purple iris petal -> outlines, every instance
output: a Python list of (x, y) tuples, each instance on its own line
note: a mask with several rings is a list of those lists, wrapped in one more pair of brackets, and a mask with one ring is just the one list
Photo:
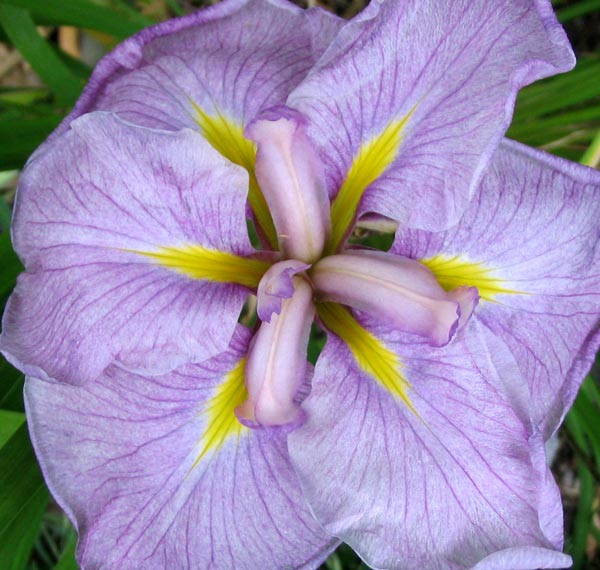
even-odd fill
[(572, 402), (583, 378), (589, 369), (600, 344), (597, 328), (600, 303), (600, 252), (597, 246), (600, 229), (600, 176), (597, 172), (507, 140), (496, 155), (472, 203), (459, 224), (446, 233), (430, 233), (399, 229), (392, 252), (418, 259), (427, 258), (440, 254), (465, 256), (493, 268), (496, 276), (505, 281), (505, 287), (522, 293), (498, 295), (497, 302), (482, 303), (475, 316), (506, 343), (514, 355), (529, 386), (533, 420), (548, 437), (558, 426)]
[(74, 118), (94, 110), (112, 111), (135, 123), (156, 128), (177, 129), (184, 127), (197, 128), (191, 110), (190, 99), (211, 114), (217, 110), (242, 123), (250, 120), (262, 109), (285, 102), (287, 95), (304, 77), (335, 35), (343, 21), (322, 9), (304, 11), (284, 0), (226, 0), (189, 16), (165, 22), (145, 30), (122, 43), (99, 63), (75, 109), (60, 126), (59, 132), (66, 130)]
[(495, 570), (499, 569), (522, 570), (531, 570), (533, 563), (536, 569), (562, 569), (570, 567), (573, 564), (571, 558), (565, 554), (561, 555), (555, 552), (539, 547), (513, 547), (492, 554), (487, 557), (474, 566), (472, 570)]
[(293, 294), (282, 302), (279, 314), (272, 315), (270, 322), (263, 322), (254, 337), (249, 350), (245, 373), (248, 399), (236, 412), (239, 418), (265, 426), (275, 426), (298, 422), (302, 415), (296, 396), (305, 380), (307, 367), (306, 353), (311, 326), (314, 316), (313, 292), (308, 282), (302, 277), (292, 277)]
[(215, 455), (208, 455), (195, 465), (201, 448), (199, 443), (206, 426), (206, 406), (224, 376), (244, 356), (249, 340), (248, 331), (238, 330), (230, 349), (201, 365), (190, 365), (163, 376), (144, 377), (112, 366), (95, 381), (81, 387), (55, 384), (29, 377), (25, 389), (30, 432), (48, 484), (79, 532), (78, 557), (81, 567), (109, 570), (168, 570), (196, 568), (255, 570), (259, 568), (316, 568), (337, 542), (322, 531), (309, 512), (289, 462), (284, 434), (249, 429), (227, 441)]
[(488, 161), (510, 122), (516, 93), (520, 87), (542, 77), (571, 69), (575, 61), (565, 34), (556, 20), (548, 0), (462, 0), (458, 1), (422, 0), (381, 0), (371, 2), (367, 9), (345, 26), (322, 58), (289, 97), (287, 104), (305, 113), (310, 119), (309, 133), (318, 146), (326, 172), (330, 196), (336, 196), (360, 147), (394, 121), (412, 114), (405, 125), (397, 159), (366, 193), (359, 213), (375, 211), (416, 228), (441, 229), (458, 221)]
[(199, 134), (188, 130), (177, 133), (162, 132), (129, 125), (110, 114), (95, 113), (73, 122), (70, 131), (57, 138), (32, 160), (21, 178), (13, 223), (14, 245), (28, 271), (20, 279), (4, 315), (0, 347), (9, 360), (32, 376), (76, 383), (94, 379), (115, 359), (132, 369), (166, 371), (184, 362), (199, 361), (223, 351), (227, 347), (248, 290), (238, 285), (194, 280), (148, 261), (130, 250), (152, 250), (162, 246), (192, 243), (247, 256), (252, 253), (245, 226), (244, 207), (247, 191), (247, 173), (221, 157)]
[(256, 175), (274, 222), (281, 252), (286, 257), (300, 260), (310, 263), (321, 257), (330, 229), (329, 202), (325, 187), (323, 169), (312, 143), (306, 135), (306, 120), (301, 114), (286, 107), (276, 107), (262, 113), (245, 129), (245, 136), (257, 143)]
[(273, 313), (280, 314), (283, 300), (291, 298), (294, 292), (294, 286), (292, 278), (295, 274), (306, 270), (311, 266), (302, 262), (295, 260), (288, 260), (274, 264), (263, 276), (259, 284), (257, 294), (258, 298), (257, 305), (257, 314), (261, 321), (266, 322), (270, 322)]
[[(233, 569), (315, 569), (341, 538), (374, 567), (399, 570), (560, 568), (570, 563), (561, 550), (563, 533), (559, 493), (546, 465), (544, 441), (563, 417), (598, 345), (598, 175), (508, 142), (492, 157), (509, 120), (518, 87), (573, 65), (572, 53), (547, 0), (374, 0), (362, 14), (347, 24), (321, 10), (304, 11), (283, 0), (226, 0), (199, 13), (145, 30), (118, 47), (100, 63), (72, 114), (30, 160), (19, 187), (14, 228), (15, 245), (27, 269), (6, 309), (0, 349), (27, 373), (26, 400), (32, 438), (50, 488), (79, 531), (79, 564), (99, 570)], [(367, 214), (376, 228), (399, 228), (390, 253), (343, 248), (355, 220)], [(316, 310), (329, 340), (313, 374), (305, 353)], [(244, 298), (255, 291), (259, 321), (253, 334), (235, 325)], [(245, 217), (254, 218), (259, 236), (275, 250), (257, 254), (248, 241)], [(436, 257), (471, 269), (443, 278), (426, 264)], [(197, 255), (212, 267), (198, 272)]]
[(511, 391), (502, 389), (505, 375), (518, 387), (524, 382), (508, 353), (504, 353), (501, 346), (494, 352), (496, 340), (488, 329), (474, 330), (440, 350), (415, 342), (409, 337), (366, 319), (365, 325), (402, 357), (404, 375), (412, 386), (412, 400), (421, 417), (416, 416), (357, 368), (346, 346), (332, 335), (316, 366), (311, 393), (302, 405), (307, 415), (304, 425), (289, 435), (288, 446), (305, 494), (318, 519), (330, 533), (349, 543), (371, 567), (402, 570), (443, 568), (454, 570), (495, 566), (481, 562), (491, 555), (506, 560), (520, 559), (521, 569), (561, 568), (569, 564), (570, 558), (555, 550), (561, 548), (562, 525), (559, 493), (546, 465), (542, 438), (515, 411)]
[(414, 260), (381, 252), (367, 251), (356, 251), (327, 257), (315, 264), (309, 274), (318, 296), (321, 300), (338, 302), (366, 312), (382, 321), (394, 325), (396, 329), (424, 336), (434, 346), (443, 346), (449, 342), (459, 327), (465, 325), (472, 313), (478, 299), (477, 288), (461, 288), (449, 293), (443, 290), (430, 270)]

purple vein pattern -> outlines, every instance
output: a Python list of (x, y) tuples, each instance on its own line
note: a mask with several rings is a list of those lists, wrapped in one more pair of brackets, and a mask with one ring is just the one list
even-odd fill
[[(372, 568), (382, 570), (530, 570), (567, 567), (559, 491), (546, 464), (545, 441), (557, 431), (599, 347), (600, 267), (600, 174), (504, 139), (518, 89), (538, 79), (571, 69), (573, 54), (548, 0), (376, 0), (348, 23), (320, 9), (303, 10), (284, 0), (226, 0), (196, 13), (149, 28), (120, 44), (99, 63), (74, 110), (28, 162), (19, 185), (12, 229), (15, 248), (26, 268), (4, 312), (0, 351), (26, 374), (25, 401), (32, 440), (50, 491), (78, 530), (77, 560), (82, 570), (315, 570), (343, 540)], [(190, 247), (235, 261), (240, 268), (263, 267), (253, 287), (242, 274), (219, 280), (174, 270), (138, 253)], [(330, 242), (333, 231), (347, 236), (362, 214), (399, 223), (391, 251), (380, 253)], [(248, 188), (259, 184), (277, 232), (278, 251), (256, 251), (248, 236)], [(483, 294), (484, 281), (463, 279), (450, 288), (426, 263), (433, 258), (451, 260), (449, 267), (483, 268), (501, 286), (492, 299)], [(200, 114), (232, 127), (222, 145), (256, 143), (256, 164), (233, 163), (202, 126)], [(332, 228), (331, 202), (343, 195), (346, 179), (359, 194), (348, 227)], [(352, 170), (363, 150), (379, 147), (383, 166), (375, 179)], [(305, 361), (308, 338), (314, 318), (328, 338), (314, 368)], [(405, 384), (406, 398), (400, 397), (376, 375), (388, 363)], [(237, 322), (249, 294), (257, 295), (257, 323), (251, 330)], [(393, 125), (403, 125), (396, 145), (379, 140)]]

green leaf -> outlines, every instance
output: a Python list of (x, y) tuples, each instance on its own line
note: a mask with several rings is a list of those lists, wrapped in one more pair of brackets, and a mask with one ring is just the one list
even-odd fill
[(566, 111), (556, 115), (549, 115), (548, 118), (541, 118), (529, 125), (521, 125), (517, 124), (513, 125), (509, 131), (513, 135), (517, 134), (522, 137), (538, 137), (543, 138), (546, 131), (553, 130), (559, 132), (568, 132), (577, 127), (582, 128), (589, 126), (590, 122), (596, 121), (600, 120), (600, 104), (588, 106), (574, 111)]
[(596, 495), (596, 487), (599, 482), (600, 468), (600, 421), (600, 392), (593, 378), (589, 376), (584, 383), (571, 410), (566, 419), (565, 426), (567, 435), (576, 454), (578, 461), (578, 476), (580, 485), (578, 503), (570, 539), (567, 549), (574, 559), (574, 570), (582, 570), (587, 567), (585, 563), (585, 554), (589, 536), (593, 531), (593, 518), (594, 512), (593, 505)]
[[(10, 227), (11, 215), (11, 210), (4, 198), (0, 195), (0, 234), (8, 233)], [(0, 177), (4, 173), (0, 173)], [(14, 172), (13, 170), (8, 172)]]
[(25, 421), (25, 417), (24, 413), (5, 410), (0, 410), (0, 448), (2, 448), (5, 444), (24, 423)]
[(44, 87), (0, 87), (0, 103), (12, 103), (16, 105), (23, 106), (31, 105), (38, 101), (42, 101), (48, 98), (49, 94), (48, 88)]
[(600, 401), (597, 387), (593, 376), (588, 376), (579, 392), (571, 410), (567, 418), (567, 427), (578, 446), (589, 455), (585, 458), (590, 462), (593, 458), (594, 464), (590, 465), (591, 469), (600, 474)]
[(52, 46), (56, 54), (61, 60), (73, 75), (74, 75), (84, 82), (88, 80), (93, 70), (94, 69), (80, 60), (73, 57), (59, 49)]
[[(23, 383), (23, 375), (8, 363), (3, 356), (0, 355), (0, 408), (4, 410), (11, 410), (15, 412), (21, 412), (23, 409), (23, 399), (22, 395)], [(4, 305), (8, 296), (13, 289), (15, 284), (17, 275), (23, 270), (22, 266), (11, 245), (10, 235), (7, 231), (0, 233), (0, 267), (3, 269), (0, 272), (0, 313), (2, 313)]]
[(325, 563), (325, 568), (328, 570), (345, 570), (338, 554), (334, 552), (334, 553), (329, 556)]
[[(12, 526), (16, 524), (20, 516), (37, 494), (45, 490), (43, 479), (37, 464), (29, 438), (26, 425), (24, 423), (0, 450), (0, 544), (4, 543), (3, 536), (10, 532)], [(6, 568), (1, 563), (0, 568)]]
[(167, 3), (169, 7), (176, 16), (182, 16), (186, 13), (185, 12), (181, 6), (177, 3), (177, 0), (167, 0)]
[(573, 570), (581, 570), (587, 567), (585, 564), (585, 553), (588, 542), (588, 536), (591, 530), (593, 511), (592, 507), (595, 495), (595, 485), (594, 480), (589, 470), (582, 466), (579, 467), (580, 492), (576, 511), (571, 543), (569, 551), (573, 558)]
[(42, 17), (48, 22), (96, 30), (122, 39), (134, 34), (143, 28), (155, 22), (134, 10), (123, 7), (117, 11), (86, 0), (1, 0), (5, 3), (28, 9), (34, 17)]
[(577, 2), (570, 6), (557, 11), (558, 20), (564, 23), (569, 21), (575, 18), (595, 11), (600, 10), (600, 0), (589, 0), (585, 1)]
[(53, 570), (78, 570), (78, 566), (75, 557), (76, 539), (75, 534), (72, 539), (69, 543), (65, 549), (58, 562), (55, 566)]
[(581, 163), (592, 167), (596, 167), (600, 162), (600, 130), (599, 130), (588, 148), (583, 155), (580, 160)]
[(513, 123), (519, 124), (524, 122), (534, 123), (537, 118), (553, 112), (561, 112), (567, 107), (585, 103), (600, 96), (600, 83), (597, 78), (600, 72), (600, 60), (596, 57), (589, 57), (580, 60), (574, 70), (566, 74), (549, 78), (543, 81), (532, 84), (521, 91), (518, 97)]
[(28, 12), (20, 8), (6, 4), (0, 4), (0, 21), (10, 40), (30, 64), (34, 70), (54, 92), (59, 103), (65, 105), (70, 105), (76, 100), (81, 92), (83, 84), (68, 68), (49, 45), (39, 34), (33, 20)]
[(4, 231), (0, 236), (0, 267), (2, 267), (2, 271), (0, 274), (0, 299), (4, 297), (10, 293), (14, 287), (18, 274), (23, 271), (23, 267), (12, 247), (10, 239), (10, 234)]
[(580, 59), (575, 69), (569, 73), (553, 77), (526, 87), (519, 93), (513, 123), (506, 135), (529, 145), (540, 147), (566, 157), (577, 160), (583, 151), (588, 146), (600, 124), (600, 83), (597, 78), (600, 74), (600, 60), (595, 54)]
[(24, 411), (23, 393), (24, 381), (24, 375), (13, 367), (0, 354), (0, 409), (20, 412)]
[(0, 170), (20, 169), (32, 153), (60, 123), (61, 116), (46, 116), (32, 119), (5, 119), (0, 122)]
[(0, 537), (0, 569), (5, 570), (27, 570), (34, 544), (41, 527), (43, 518), (49, 501), (49, 494), (46, 488), (42, 486), (29, 499), (19, 514), (13, 521), (11, 525)]
[(326, 344), (327, 336), (323, 330), (316, 325), (312, 324), (307, 351), (307, 357), (308, 361), (315, 365), (320, 354)]

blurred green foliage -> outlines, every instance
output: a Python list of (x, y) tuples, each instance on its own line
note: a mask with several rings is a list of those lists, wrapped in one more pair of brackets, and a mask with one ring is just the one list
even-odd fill
[[(0, 313), (22, 267), (11, 246), (8, 230), (14, 188), (10, 182), (32, 152), (54, 129), (78, 97), (92, 68), (61, 50), (52, 35), (58, 26), (76, 26), (95, 38), (108, 50), (119, 41), (161, 18), (183, 14), (203, 3), (183, 0), (141, 0), (137, 2), (121, 0), (0, 0), (0, 41), (17, 50), (44, 83), (40, 87), (6, 86), (0, 84)], [(76, 570), (74, 552), (76, 536), (66, 518), (51, 501), (38, 467), (27, 434), (22, 398), (23, 376), (0, 357), (0, 570)], [(561, 21), (574, 30), (585, 29), (588, 21), (592, 36), (585, 41), (594, 48), (579, 54), (578, 66), (571, 73), (541, 81), (519, 93), (514, 121), (507, 136), (568, 158), (597, 165), (600, 158), (600, 56), (598, 32), (600, 28), (600, 0), (556, 0), (555, 4)], [(567, 500), (567, 549), (573, 556), (578, 570), (600, 566), (593, 550), (600, 540), (597, 516), (598, 512), (600, 473), (600, 393), (597, 382), (590, 376), (586, 381), (560, 435), (561, 442), (555, 471), (559, 479), (571, 468), (578, 491), (570, 506)], [(366, 568), (347, 546), (343, 546), (322, 566), (328, 570), (357, 570)], [(356, 10), (357, 1), (323, 1), (339, 11)], [(323, 334), (314, 329), (313, 361), (324, 338)], [(49, 36), (39, 30), (50, 30)]]

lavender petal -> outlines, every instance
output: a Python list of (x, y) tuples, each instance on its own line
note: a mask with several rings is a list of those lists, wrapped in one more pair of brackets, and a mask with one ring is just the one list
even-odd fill
[(283, 435), (276, 432), (246, 430), (238, 437), (229, 438), (216, 453), (196, 463), (198, 443), (206, 427), (205, 406), (224, 376), (243, 356), (249, 340), (248, 331), (238, 331), (230, 350), (200, 365), (190, 365), (163, 376), (148, 377), (111, 367), (96, 382), (79, 387), (28, 378), (25, 388), (29, 423), (34, 446), (51, 491), (80, 533), (77, 556), (80, 567), (107, 570), (158, 570), (182, 568), (201, 568), (253, 570), (260, 568), (316, 569), (337, 542), (322, 531), (307, 508), (290, 464)]
[(494, 302), (482, 302), (475, 312), (475, 317), (503, 340), (512, 352), (529, 387), (532, 418), (547, 438), (554, 432), (572, 403), (583, 378), (590, 368), (600, 343), (598, 328), (600, 300), (600, 251), (597, 245), (600, 234), (600, 173), (506, 140), (495, 156), (472, 203), (459, 223), (448, 232), (432, 233), (402, 229), (397, 234), (392, 252), (418, 259), (429, 258), (441, 254), (451, 257), (458, 255), (482, 263), (493, 270), (494, 274), (513, 294), (499, 294)]
[(228, 344), (248, 290), (240, 285), (194, 280), (132, 252), (189, 243), (246, 256), (253, 252), (244, 226), (247, 174), (221, 157), (199, 134), (189, 130), (178, 133), (154, 131), (125, 123), (111, 114), (99, 113), (80, 118), (68, 133), (48, 144), (29, 164), (21, 176), (13, 224), (14, 246), (27, 268), (5, 310), (0, 348), (10, 361), (30, 375), (77, 383), (95, 378), (115, 359), (132, 369), (166, 371), (184, 362), (199, 361), (221, 352)]
[(517, 90), (532, 81), (571, 69), (574, 64), (574, 56), (548, 0), (463, 0), (452, 2), (433, 0), (372, 1), (368, 8), (347, 24), (304, 81), (289, 95), (288, 104), (308, 116), (311, 122), (309, 134), (319, 149), (325, 168), (330, 195), (334, 197), (341, 186), (359, 149), (395, 121), (406, 118), (399, 150), (386, 171), (368, 187), (357, 213), (377, 212), (411, 227), (434, 230), (449, 227), (458, 220), (474, 191), (484, 169), (510, 122)]

